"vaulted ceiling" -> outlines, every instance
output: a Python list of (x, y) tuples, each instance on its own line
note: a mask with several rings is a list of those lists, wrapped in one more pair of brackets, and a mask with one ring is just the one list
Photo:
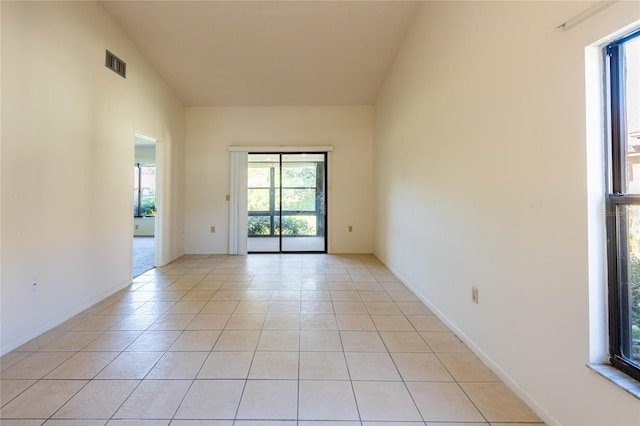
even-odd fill
[(387, 1), (237, 1), (102, 1), (103, 5), (157, 71), (187, 106), (336, 105), (371, 104), (394, 59), (419, 2)]

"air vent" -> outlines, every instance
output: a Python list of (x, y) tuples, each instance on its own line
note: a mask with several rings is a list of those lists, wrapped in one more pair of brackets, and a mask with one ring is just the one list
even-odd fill
[(110, 52), (107, 49), (106, 52), (105, 66), (112, 70), (124, 78), (126, 78), (126, 63)]

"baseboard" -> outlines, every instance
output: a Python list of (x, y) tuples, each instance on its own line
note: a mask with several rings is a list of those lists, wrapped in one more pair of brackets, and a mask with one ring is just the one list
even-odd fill
[(516, 394), (521, 399), (548, 425), (561, 425), (561, 423), (557, 420), (512, 378), (468, 336), (458, 327), (452, 322), (434, 305), (425, 297), (406, 279), (383, 259), (374, 253), (374, 255), (381, 262), (423, 303), (461, 340), (465, 343), (474, 354), (484, 362), (486, 366), (494, 372), (506, 386)]
[(70, 312), (58, 316), (15, 340), (4, 345), (0, 349), (0, 356), (3, 356), (25, 344), (37, 337), (57, 327), (63, 323), (86, 310), (105, 299), (127, 287), (132, 284), (132, 280), (129, 280), (116, 285), (83, 303), (76, 309)]

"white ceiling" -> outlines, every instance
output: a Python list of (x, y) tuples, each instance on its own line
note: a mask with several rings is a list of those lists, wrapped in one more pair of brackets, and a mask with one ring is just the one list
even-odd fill
[(418, 2), (388, 1), (237, 1), (102, 1), (103, 6), (119, 24), (142, 53), (187, 106), (336, 105), (371, 104), (394, 58), (417, 7)]

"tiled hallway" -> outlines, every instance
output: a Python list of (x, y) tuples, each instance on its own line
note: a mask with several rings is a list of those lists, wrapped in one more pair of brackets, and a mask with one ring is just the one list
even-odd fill
[(487, 369), (444, 325), (373, 256), (293, 255), (252, 255), (245, 257), (221, 256), (186, 256), (165, 267), (155, 269), (135, 278), (133, 285), (2, 358), (0, 423), (4, 426), (29, 425), (198, 425), (227, 426), (235, 425), (366, 426), (535, 423), (542, 421)]

